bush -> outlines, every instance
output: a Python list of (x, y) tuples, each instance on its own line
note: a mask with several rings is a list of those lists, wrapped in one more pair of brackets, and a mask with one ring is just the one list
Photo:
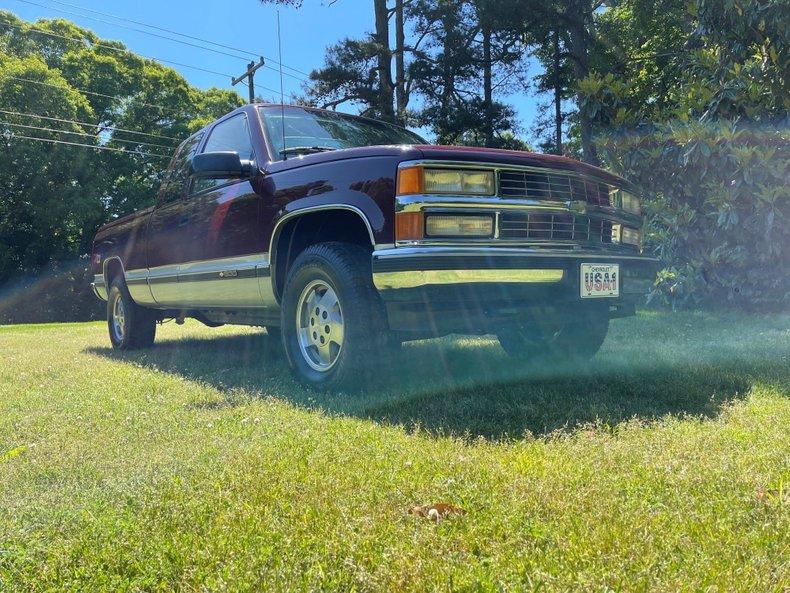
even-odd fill
[(610, 166), (640, 187), (647, 198), (647, 247), (663, 259), (665, 266), (659, 275), (653, 296), (673, 306), (717, 306), (728, 304), (743, 307), (775, 308), (790, 305), (790, 271), (788, 267), (790, 200), (789, 170), (790, 142), (785, 131), (763, 127), (746, 127), (721, 120), (715, 123), (684, 122), (646, 127), (639, 133), (611, 135), (599, 141), (601, 153)]
[(81, 258), (78, 262), (67, 268), (61, 267), (53, 268), (31, 280), (21, 280), (8, 282), (0, 291), (0, 324), (86, 321), (103, 319), (105, 315), (103, 303), (95, 297), (90, 286), (91, 279), (88, 274), (87, 265), (87, 258)]

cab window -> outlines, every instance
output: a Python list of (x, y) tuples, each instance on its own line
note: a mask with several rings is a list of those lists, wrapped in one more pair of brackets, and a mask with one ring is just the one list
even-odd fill
[[(223, 152), (228, 151), (237, 152), (242, 160), (254, 160), (254, 152), (251, 140), (247, 117), (243, 114), (239, 114), (217, 124), (212, 130), (202, 152)], [(195, 180), (191, 193), (197, 193), (228, 183), (228, 179), (208, 179), (203, 178)]]
[(204, 133), (200, 132), (186, 139), (178, 148), (171, 162), (163, 180), (158, 198), (158, 202), (171, 202), (182, 197), (184, 192), (184, 186), (189, 176), (189, 161), (195, 153), (202, 137)]

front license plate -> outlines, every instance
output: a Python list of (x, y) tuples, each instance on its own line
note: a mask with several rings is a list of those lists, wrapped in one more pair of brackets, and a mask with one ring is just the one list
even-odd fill
[(619, 281), (620, 277), (619, 270), (619, 264), (582, 263), (580, 267), (580, 294), (581, 298), (608, 298), (619, 297)]

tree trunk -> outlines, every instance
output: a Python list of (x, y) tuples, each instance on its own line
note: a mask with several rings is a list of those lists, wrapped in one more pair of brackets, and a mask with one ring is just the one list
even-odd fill
[[(575, 77), (577, 82), (587, 77), (590, 73), (588, 35), (586, 28), (586, 21), (593, 16), (587, 6), (588, 2), (581, 2), (579, 7), (573, 10), (575, 14), (569, 15), (572, 19), (568, 27), (570, 49)], [(593, 141), (593, 129), (592, 122), (589, 112), (582, 105), (582, 96), (577, 91), (577, 103), (579, 107), (579, 114), (580, 136), (584, 161), (596, 165), (600, 163)]]
[(491, 34), (490, 27), (487, 22), (482, 22), (483, 49), (483, 70), (484, 104), (484, 124), (485, 146), (492, 147), (494, 140), (493, 136), (492, 73), (491, 48)]
[(449, 14), (445, 14), (442, 19), (442, 25), (444, 32), (442, 55), (442, 82), (443, 84), (441, 98), (441, 116), (442, 120), (440, 126), (441, 131), (439, 137), (440, 143), (447, 144), (453, 144), (457, 139), (455, 134), (448, 135), (448, 129), (447, 124), (450, 117), (455, 89), (455, 79), (453, 65), (453, 54), (454, 50), (452, 40), (452, 34), (454, 26), (452, 18)]
[(561, 66), (560, 55), (560, 46), (559, 29), (555, 29), (554, 34), (554, 96), (555, 118), (555, 153), (561, 156), (563, 152), (562, 139), (562, 129), (561, 90), (561, 77), (560, 70)]
[(408, 98), (406, 92), (405, 69), (405, 43), (404, 20), (403, 0), (396, 0), (395, 8), (396, 28), (396, 52), (395, 56), (396, 60), (396, 93), (397, 119), (401, 125), (405, 125), (406, 121), (406, 110), (408, 102)]
[(375, 38), (377, 46), (377, 68), (379, 76), (379, 102), (378, 106), (381, 118), (386, 120), (393, 121), (395, 117), (393, 105), (393, 85), (391, 69), (392, 54), (389, 44), (389, 16), (386, 0), (374, 0), (375, 20)]

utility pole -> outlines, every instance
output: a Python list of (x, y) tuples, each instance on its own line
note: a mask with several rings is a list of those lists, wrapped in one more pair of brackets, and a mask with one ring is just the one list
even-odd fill
[(246, 78), (248, 79), (249, 101), (250, 103), (254, 103), (255, 99), (254, 84), (254, 73), (265, 64), (264, 59), (261, 55), (259, 63), (251, 62), (248, 64), (246, 72), (238, 77), (232, 79), (232, 85), (234, 86), (241, 82)]

